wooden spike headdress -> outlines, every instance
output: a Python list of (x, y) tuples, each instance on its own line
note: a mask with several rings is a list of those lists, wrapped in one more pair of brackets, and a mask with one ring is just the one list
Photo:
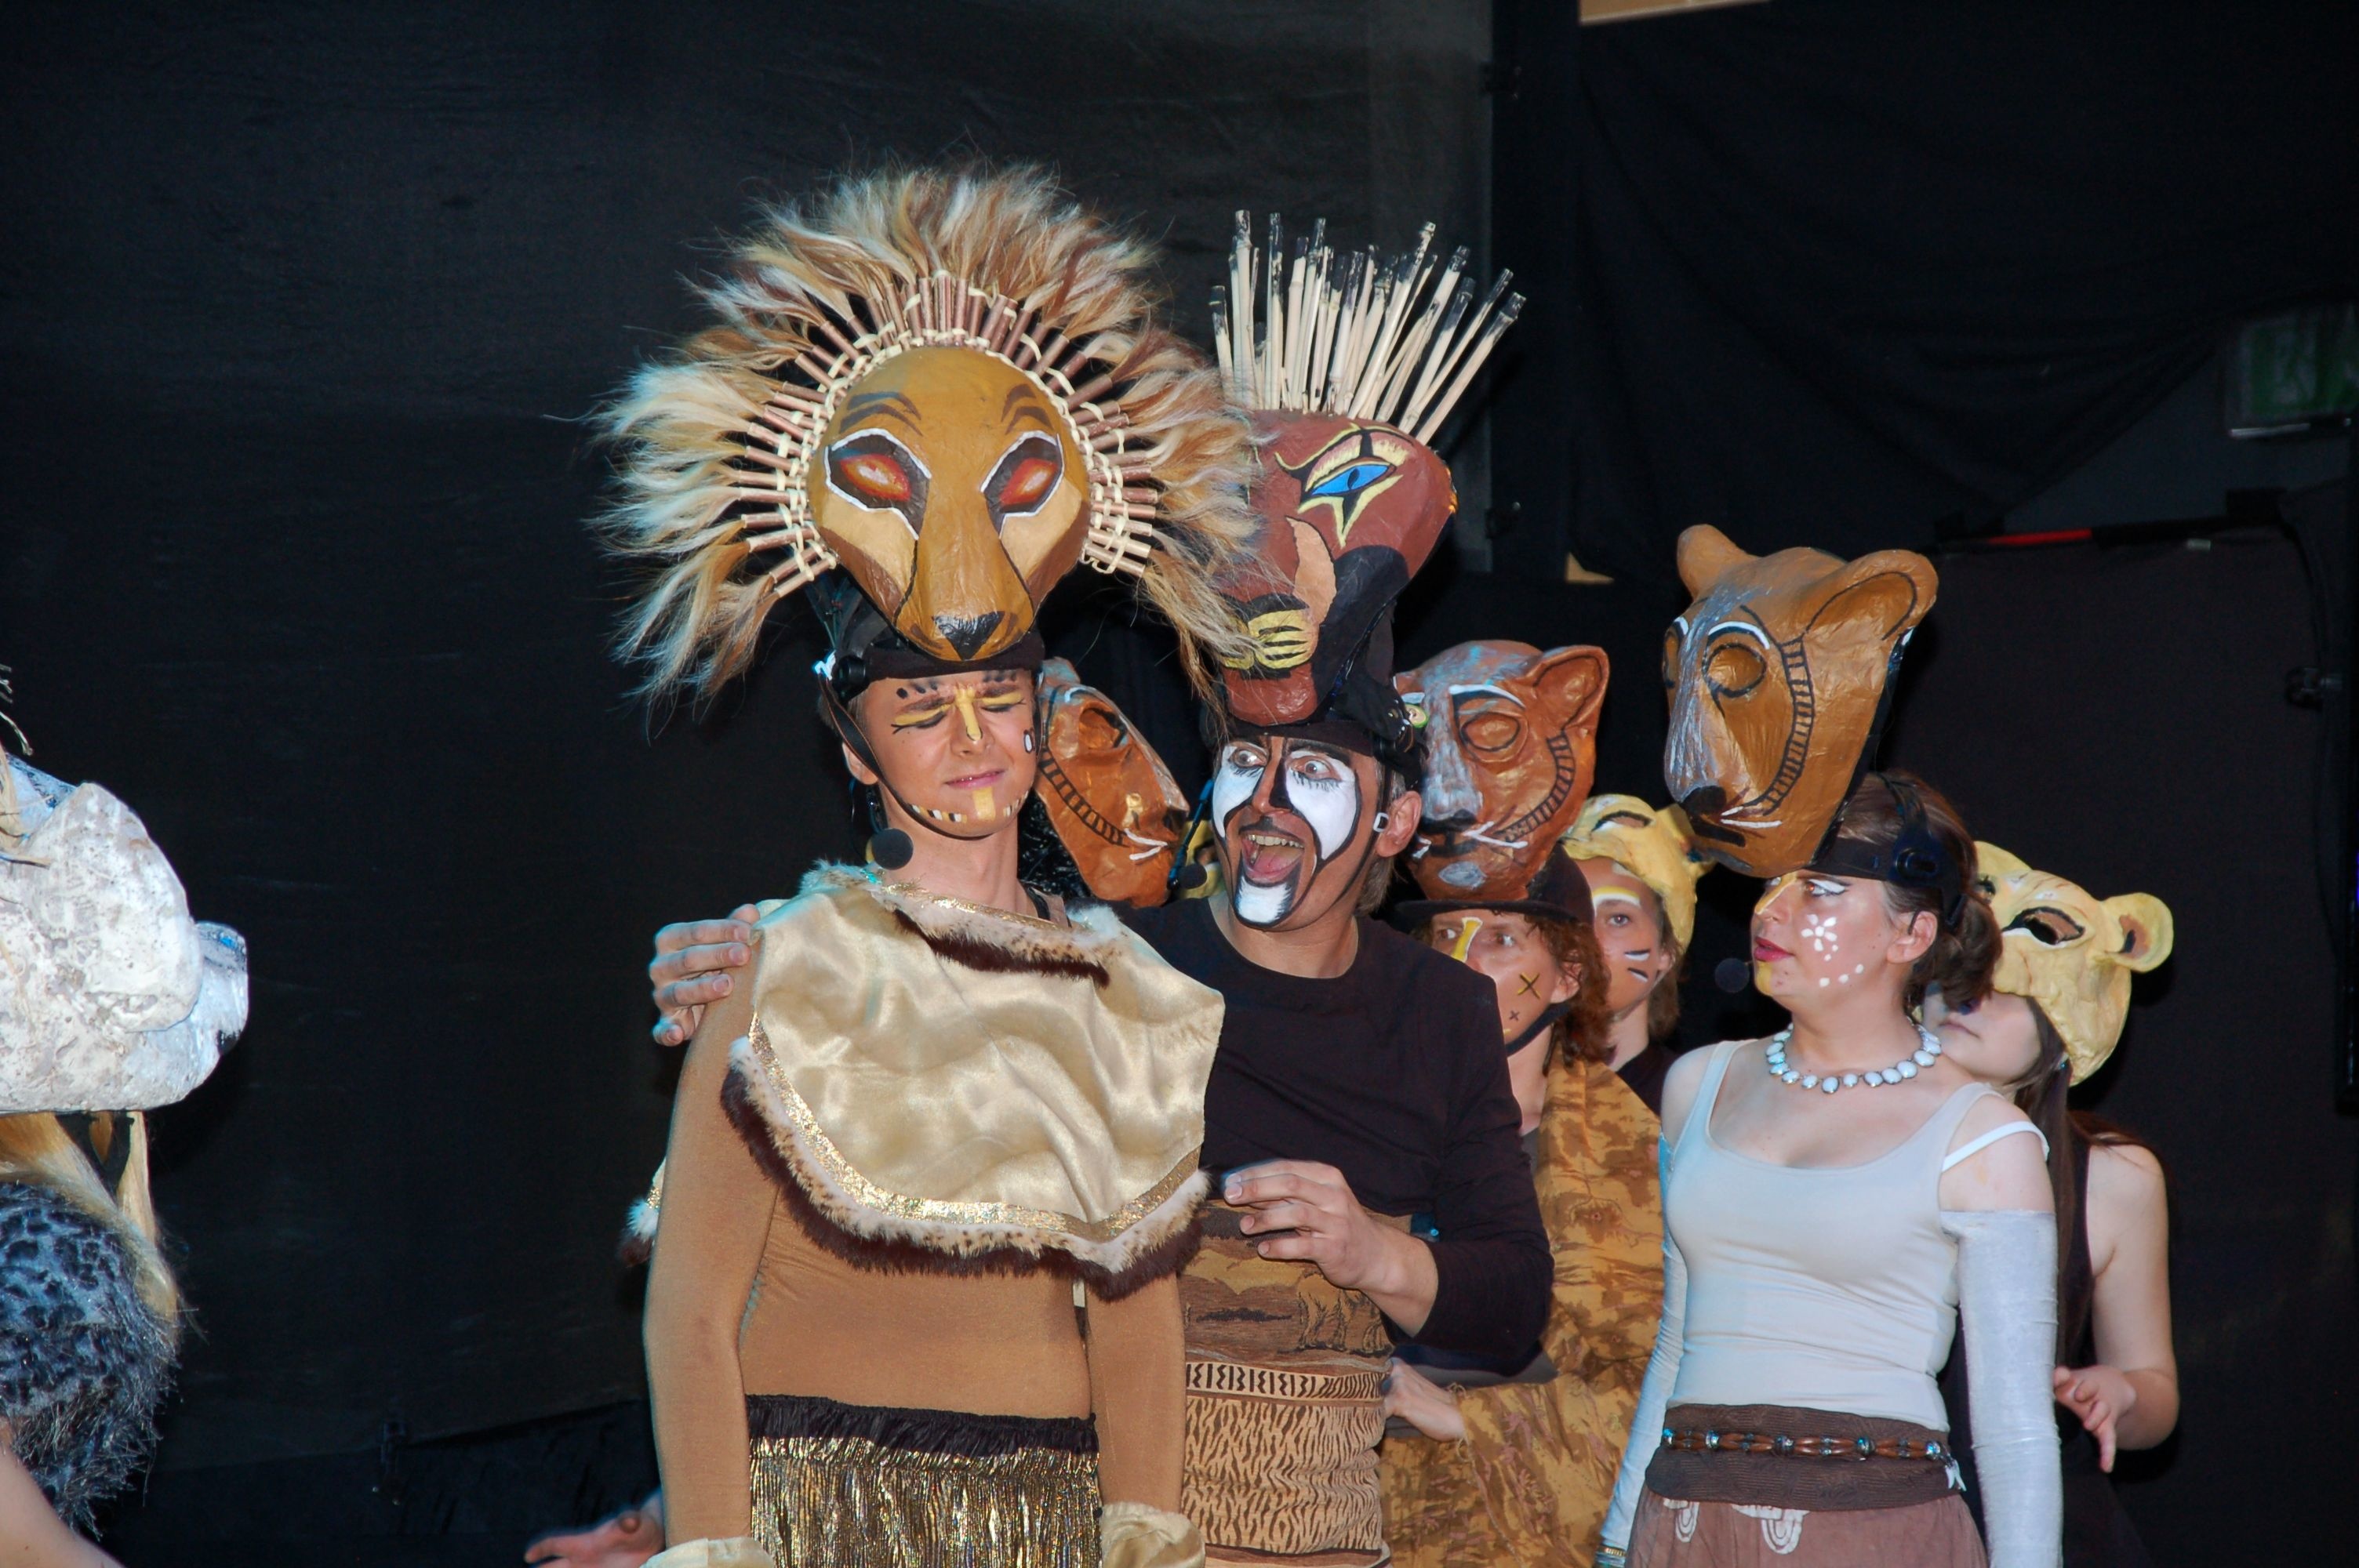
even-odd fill
[(1278, 220), (1271, 218), (1266, 249), (1253, 246), (1249, 214), (1239, 212), (1229, 285), (1212, 301), (1216, 348), (1233, 399), (1254, 410), (1263, 467), (1253, 495), (1262, 546), (1247, 567), (1223, 580), (1249, 644), (1223, 661), (1226, 716), (1239, 729), (1320, 733), (1415, 774), (1421, 716), (1393, 690), (1391, 614), (1395, 600), (1429, 557), (1456, 506), (1449, 469), (1429, 445), (1524, 303), (1503, 273), (1477, 308), (1464, 248), (1440, 262), (1429, 223), (1412, 252), (1387, 259), (1371, 252), (1339, 256), (1326, 243), (1323, 222), (1287, 256)]
[(625, 638), (649, 667), (647, 688), (709, 693), (748, 664), (768, 608), (795, 590), (820, 584), (838, 684), (874, 650), (949, 668), (1038, 662), (1034, 613), (1049, 589), (1078, 564), (1128, 576), (1178, 630), (1192, 678), (1208, 689), (1201, 655), (1233, 653), (1239, 637), (1212, 582), (1251, 531), (1241, 497), (1251, 468), (1247, 432), (1201, 357), (1151, 320), (1147, 250), (1082, 211), (1040, 173), (919, 170), (847, 179), (810, 201), (776, 208), (734, 249), (725, 276), (701, 291), (719, 320), (638, 374), (607, 417), (623, 449), (620, 496), (603, 522), (616, 553), (654, 568)]

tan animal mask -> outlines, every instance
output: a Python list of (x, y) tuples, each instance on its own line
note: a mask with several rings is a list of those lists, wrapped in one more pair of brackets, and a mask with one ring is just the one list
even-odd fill
[(1609, 794), (1590, 797), (1561, 840), (1566, 854), (1573, 860), (1607, 859), (1618, 864), (1655, 893), (1682, 950), (1689, 946), (1693, 933), (1696, 883), (1714, 864), (1694, 839), (1683, 812), (1675, 806), (1658, 810), (1634, 795)]
[(1765, 557), (1748, 556), (1713, 527), (1687, 529), (1679, 542), (1679, 567), (1693, 601), (1666, 633), (1663, 674), (1671, 706), (1664, 778), (1712, 857), (1746, 875), (1770, 877), (1809, 863), (1850, 790), (1877, 722), (1887, 681), (1910, 634), (1934, 602), (1938, 579), (1929, 561), (1911, 551), (1882, 551), (1846, 563), (1822, 551), (1793, 547)]
[(2174, 921), (2169, 907), (2147, 893), (2127, 893), (2099, 900), (2074, 883), (2034, 870), (1997, 845), (1977, 843), (1978, 879), (2005, 936), (1994, 978), (1994, 989), (2026, 998), (2038, 1006), (2064, 1042), (2074, 1084), (2086, 1080), (2108, 1059), (2118, 1042), (2129, 1006), (2132, 973), (2151, 970), (2169, 957), (2175, 941)]
[(996, 655), (1031, 628), (1038, 600), (1080, 559), (1087, 532), (1090, 478), (1072, 425), (1039, 384), (1008, 362), (970, 348), (922, 348), (886, 360), (850, 387), (821, 438), (822, 459), (805, 474), (812, 522), (820, 536), (904, 639), (938, 659), (965, 661)]
[(701, 291), (712, 323), (637, 374), (605, 419), (619, 446), (618, 492), (602, 524), (616, 553), (648, 572), (626, 633), (656, 693), (684, 686), (706, 697), (755, 659), (763, 619), (780, 597), (850, 579), (914, 654), (953, 666), (1003, 658), (1032, 628), (1038, 600), (1077, 564), (1127, 577), (1180, 633), (1182, 661), (1200, 694), (1212, 690), (1207, 655), (1237, 656), (1244, 640), (1213, 583), (1245, 549), (1255, 529), (1243, 500), (1253, 468), (1250, 434), (1208, 363), (1155, 322), (1152, 256), (1077, 206), (1038, 173), (914, 169), (847, 179), (805, 201), (776, 208), (729, 252), (723, 276)]
[(1600, 648), (1579, 646), (1547, 651), (1512, 641), (1458, 644), (1394, 680), (1405, 701), (1426, 711), (1421, 828), (1408, 853), (1411, 873), (1429, 898), (1516, 897), (1585, 801), (1594, 769), (1596, 721), (1608, 677), (1608, 659)]
[(1082, 683), (1070, 662), (1053, 658), (1043, 662), (1038, 679), (1039, 742), (1037, 795), (1091, 892), (1102, 899), (1144, 906), (1162, 903), (1190, 804), (1158, 755), (1104, 693)]

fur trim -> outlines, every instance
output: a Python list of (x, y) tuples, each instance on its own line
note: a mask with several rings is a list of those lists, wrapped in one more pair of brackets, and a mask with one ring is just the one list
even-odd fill
[(1104, 1242), (1008, 1222), (961, 1223), (888, 1213), (861, 1201), (832, 1178), (809, 1150), (743, 1039), (736, 1044), (722, 1097), (723, 1110), (764, 1170), (821, 1246), (850, 1262), (880, 1270), (953, 1273), (1021, 1273), (1042, 1268), (1080, 1277), (1103, 1299), (1116, 1300), (1184, 1266), (1197, 1246), (1197, 1213), (1210, 1187), (1204, 1173), (1195, 1171), (1156, 1208)]
[(644, 368), (603, 417), (607, 434), (622, 447), (619, 496), (601, 522), (612, 550), (651, 574), (622, 637), (626, 651), (648, 667), (644, 690), (659, 695), (684, 687), (703, 699), (751, 663), (770, 606), (834, 560), (808, 523), (792, 527), (791, 497), (748, 450), (788, 443), (806, 457), (818, 434), (810, 415), (851, 365), (917, 342), (949, 341), (995, 353), (1032, 375), (1086, 432), (1105, 467), (1093, 496), (1092, 535), (1117, 539), (1093, 565), (1139, 575), (1139, 590), (1176, 628), (1190, 682), (1208, 697), (1214, 689), (1207, 661), (1244, 654), (1246, 638), (1212, 582), (1250, 543), (1251, 434), (1202, 356), (1155, 321), (1151, 251), (1082, 210), (1041, 169), (913, 169), (846, 178), (808, 201), (774, 208), (732, 252), (728, 275), (700, 291), (717, 320), (665, 361)]
[(1105, 964), (1126, 941), (1125, 932), (1111, 910), (1101, 904), (1069, 905), (1067, 925), (988, 909), (934, 895), (910, 883), (886, 883), (853, 866), (821, 865), (807, 876), (799, 892), (804, 895), (854, 890), (866, 894), (945, 958), (982, 971), (1047, 973), (1089, 979), (1101, 988), (1110, 983)]
[(636, 1267), (647, 1263), (651, 1258), (659, 1222), (666, 1162), (659, 1164), (651, 1181), (648, 1192), (630, 1206), (617, 1247), (617, 1258), (627, 1266)]

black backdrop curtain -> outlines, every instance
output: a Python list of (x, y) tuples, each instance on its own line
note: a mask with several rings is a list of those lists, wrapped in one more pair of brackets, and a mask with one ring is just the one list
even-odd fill
[[(1750, 548), (1808, 542), (1842, 553), (1918, 539), (1945, 515), (1993, 520), (2088, 458), (2204, 360), (2223, 327), (2244, 312), (2349, 291), (2359, 277), (2359, 8), (2304, 0), (2235, 5), (1774, 0), (1709, 15), (1590, 29), (1574, 82), (1523, 81), (1523, 92), (1569, 92), (1567, 156), (1578, 180), (1571, 547), (1597, 570), (1664, 581), (1664, 536), (1697, 522), (1737, 530)], [(1502, 168), (1503, 260), (1510, 203), (1539, 193)]]

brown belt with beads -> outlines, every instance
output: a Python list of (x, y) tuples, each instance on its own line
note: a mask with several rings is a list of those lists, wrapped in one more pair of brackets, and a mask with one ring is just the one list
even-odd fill
[(1950, 1494), (1951, 1447), (1946, 1434), (1906, 1422), (1793, 1407), (1679, 1405), (1669, 1410), (1647, 1474), (1647, 1487), (1663, 1498), (1805, 1509), (1851, 1510), (1914, 1506)]

